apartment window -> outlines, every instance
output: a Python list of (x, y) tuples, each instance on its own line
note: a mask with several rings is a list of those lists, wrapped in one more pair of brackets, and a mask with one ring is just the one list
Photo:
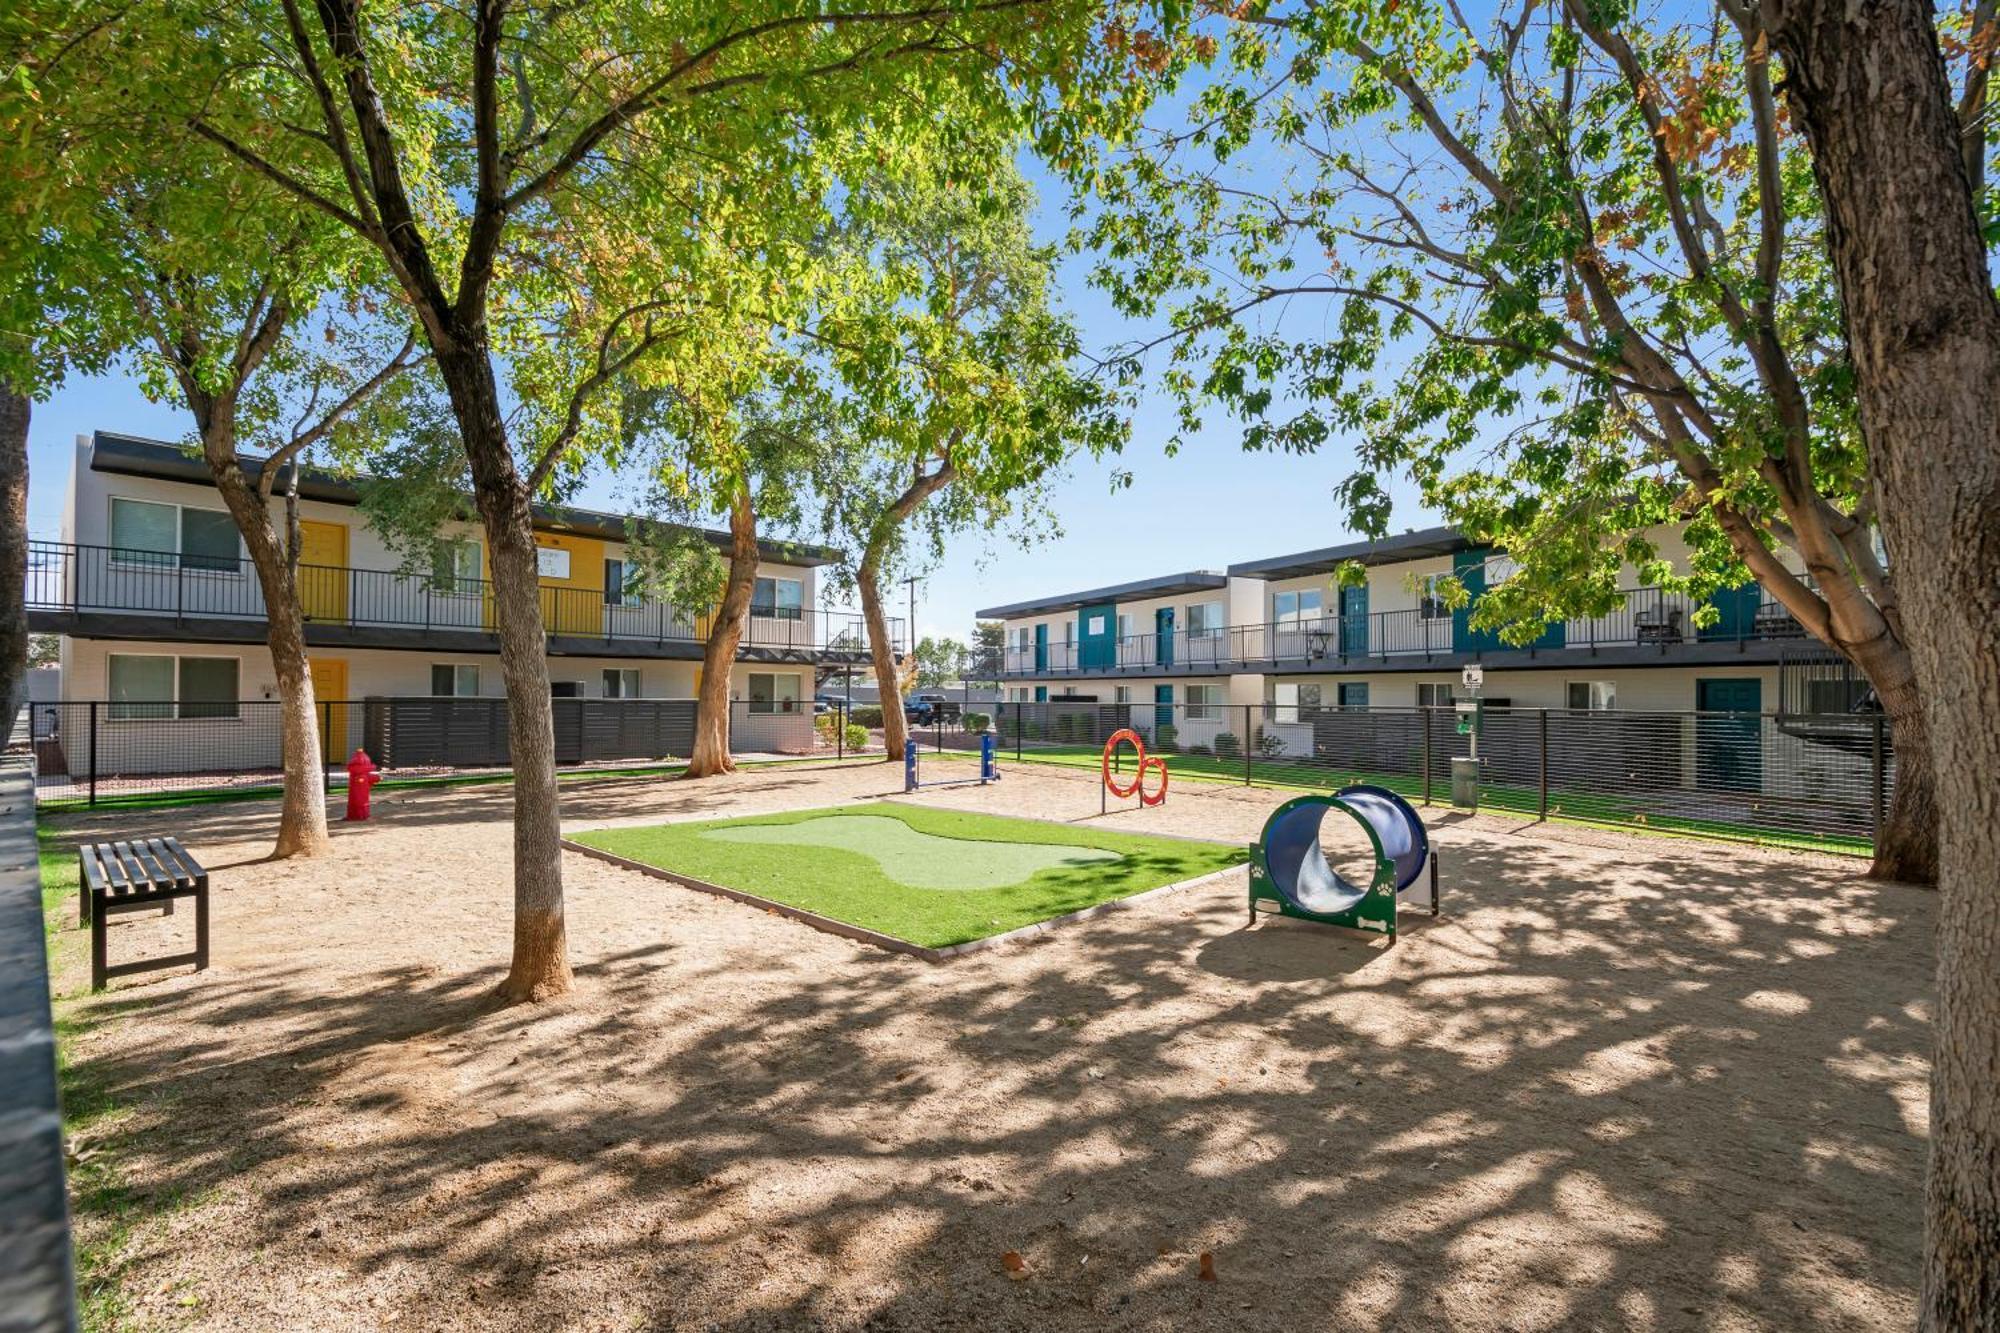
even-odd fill
[(1209, 638), (1220, 637), (1223, 631), (1223, 604), (1219, 601), (1191, 604), (1186, 607), (1187, 637), (1192, 638)]
[(1567, 684), (1567, 705), (1569, 709), (1581, 711), (1604, 711), (1616, 709), (1616, 687), (1612, 681), (1572, 681)]
[(434, 664), (431, 668), (431, 694), (435, 696), (452, 697), (476, 697), (479, 693), (479, 669), (476, 665)]
[(607, 558), (604, 562), (604, 603), (609, 606), (635, 606), (641, 601), (639, 571), (623, 560)]
[(633, 699), (641, 697), (641, 673), (639, 669), (604, 669), (602, 673), (603, 697), (609, 699)]
[(1222, 716), (1223, 696), (1223, 686), (1191, 684), (1185, 688), (1186, 716), (1188, 720), (1213, 720)]
[(466, 541), (449, 541), (440, 543), (434, 554), (432, 576), (433, 587), (440, 592), (463, 595), (477, 594), (480, 589), (481, 567), (481, 551), (477, 543)]
[(240, 538), (235, 523), (226, 511), (216, 511), (114, 497), (111, 502), (111, 541), (114, 548), (113, 559), (123, 563), (175, 565), (192, 570), (227, 573), (240, 573)]
[(752, 673), (749, 677), (749, 713), (756, 714), (789, 713), (797, 711), (799, 696), (799, 677), (794, 674)]
[(1106, 617), (1099, 615), (1088, 617), (1085, 630), (1086, 637), (1100, 637), (1105, 633)]
[(1114, 703), (1124, 705), (1131, 703), (1131, 692), (1129, 686), (1114, 686)]
[(240, 715), (239, 664), (235, 658), (113, 654), (108, 657), (110, 720), (182, 719), (235, 719)]
[(1016, 687), (1012, 689), (1012, 701), (1019, 704), (1028, 702), (1029, 696), (1029, 690), (1025, 687)]
[(1419, 707), (1452, 707), (1455, 700), (1454, 685), (1449, 682), (1420, 682), (1417, 686), (1417, 703)]
[(1420, 581), (1418, 612), (1420, 621), (1437, 621), (1450, 619), (1452, 613), (1441, 594), (1440, 585), (1447, 576), (1442, 574), (1425, 575)]
[(1493, 554), (1486, 557), (1483, 563), (1484, 583), (1487, 588), (1495, 588), (1512, 578), (1518, 570), (1518, 566), (1513, 557), (1503, 554)]
[(802, 581), (794, 579), (759, 577), (754, 584), (751, 612), (754, 616), (795, 621), (802, 619)]
[(1116, 618), (1116, 633), (1118, 638), (1122, 640), (1133, 636), (1133, 627), (1132, 616), (1128, 613), (1119, 613)]
[(1274, 685), (1273, 701), (1275, 705), (1274, 722), (1300, 722), (1302, 712), (1308, 713), (1322, 706), (1322, 686), (1314, 683), (1281, 683)]
[(1318, 589), (1307, 589), (1273, 594), (1273, 621), (1281, 625), (1297, 625), (1320, 618), (1322, 610), (1322, 592)]

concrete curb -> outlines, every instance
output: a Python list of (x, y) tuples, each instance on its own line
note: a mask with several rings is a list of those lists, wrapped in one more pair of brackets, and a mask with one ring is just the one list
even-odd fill
[(1151, 899), (1190, 888), (1245, 870), (1240, 865), (1111, 900), (998, 934), (940, 949), (917, 945), (903, 939), (827, 917), (801, 908), (655, 866), (564, 838), (559, 841), (562, 848), (638, 873), (770, 911), (828, 933), (935, 964), (1027, 940), (1058, 927), (1119, 910), (1125, 910)]

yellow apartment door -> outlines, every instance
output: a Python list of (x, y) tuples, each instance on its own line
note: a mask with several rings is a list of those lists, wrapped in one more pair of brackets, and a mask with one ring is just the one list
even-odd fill
[(345, 659), (314, 659), (308, 662), (319, 721), (323, 761), (331, 765), (343, 765), (348, 757), (348, 664)]
[(540, 570), (540, 599), (544, 623), (549, 633), (600, 637), (604, 632), (604, 543), (598, 539), (539, 531), (535, 534)]
[(304, 615), (309, 620), (345, 622), (348, 614), (348, 528), (343, 524), (306, 520), (300, 520), (300, 592)]

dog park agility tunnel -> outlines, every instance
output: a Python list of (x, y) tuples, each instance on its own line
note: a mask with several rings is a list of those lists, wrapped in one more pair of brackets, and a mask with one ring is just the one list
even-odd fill
[[(1259, 842), (1251, 847), (1249, 911), (1254, 924), (1260, 901), (1275, 904), (1278, 914), (1325, 924), (1380, 932), (1395, 937), (1398, 894), (1430, 867), (1431, 915), (1438, 913), (1437, 869), (1420, 815), (1403, 798), (1383, 788), (1356, 784), (1329, 796), (1307, 794), (1284, 803), (1268, 818)], [(1327, 815), (1337, 812), (1361, 832), (1371, 855), (1372, 871), (1366, 884), (1350, 883), (1328, 862), (1321, 841)]]

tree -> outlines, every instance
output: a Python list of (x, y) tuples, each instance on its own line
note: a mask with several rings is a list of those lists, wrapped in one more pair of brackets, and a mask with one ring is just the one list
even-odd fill
[(974, 635), (967, 662), (965, 679), (997, 683), (1004, 673), (1005, 627), (1004, 621), (982, 620), (975, 623)]
[[(831, 364), (848, 392), (847, 405), (868, 448), (835, 453), (838, 469), (819, 486), (829, 500), (828, 528), (859, 545), (851, 576), (861, 602), (875, 676), (887, 701), (903, 679), (883, 602), (885, 581), (926, 553), (937, 556), (951, 535), (995, 524), (1010, 514), (1043, 515), (1029, 497), (1079, 449), (1100, 452), (1121, 446), (1126, 428), (1103, 384), (1078, 370), (1079, 340), (1074, 324), (1051, 301), (1052, 252), (1032, 241), (1027, 222), (1033, 192), (992, 146), (973, 153), (961, 175), (926, 179), (878, 179), (849, 201), (845, 244), (870, 257), (893, 299), (894, 313), (885, 318), (900, 354), (886, 364), (868, 343), (835, 329), (828, 337)], [(900, 709), (884, 708), (885, 751), (891, 760), (902, 756), (906, 728)]]
[(714, 443), (697, 427), (690, 454), (681, 463), (665, 462), (655, 473), (680, 483), (650, 506), (656, 513), (678, 502), (681, 515), (689, 516), (690, 478), (720, 476), (720, 492), (726, 499), (730, 543), (727, 562), (718, 579), (720, 594), (692, 604), (716, 606), (705, 641), (698, 695), (694, 743), (684, 777), (694, 779), (735, 771), (729, 739), (733, 705), (731, 687), (737, 652), (752, 605), (761, 553), (759, 524), (796, 525), (805, 481), (816, 470), (815, 455), (831, 444), (819, 425), (819, 410), (811, 395), (776, 392), (748, 396), (726, 435), (722, 457), (710, 456)]
[(10, 732), (26, 700), (26, 674), (29, 663), (29, 637), (25, 598), (28, 546), (26, 520), (28, 480), (27, 437), (31, 411), (30, 398), (0, 377), (0, 590), (0, 674), (0, 724)]
[(913, 652), (915, 663), (914, 682), (915, 688), (934, 689), (963, 681), (971, 656), (966, 646), (955, 639), (926, 636), (917, 642)]
[[(1553, 619), (1604, 614), (1617, 606), (1621, 569), (1700, 601), (1753, 575), (1808, 631), (1855, 662), (1887, 713), (1899, 766), (1894, 798), (1877, 844), (1874, 874), (1920, 882), (1934, 878), (1937, 814), (1928, 725), (1895, 576), (1875, 545), (1879, 509), (1853, 407), (1852, 376), (1805, 150), (1774, 98), (1766, 46), (1733, 3), (1699, 28), (1585, 0), (1512, 0), (1485, 26), (1471, 26), (1449, 0), (1354, 3), (1254, 3), (1185, 45), (1209, 71), (1186, 116), (1111, 165), (1090, 233), (1106, 257), (1099, 275), (1129, 313), (1173, 312), (1171, 330), (1126, 359), (1164, 342), (1189, 423), (1214, 403), (1246, 421), (1246, 447), (1309, 451), (1351, 436), (1359, 463), (1338, 489), (1362, 531), (1386, 529), (1389, 475), (1408, 473), (1429, 505), (1514, 558), (1516, 575), (1477, 600), (1472, 622), (1526, 643)], [(1692, 563), (1678, 572), (1651, 533), (1683, 524)]]
[(615, 445), (618, 407), (606, 388), (621, 379), (668, 383), (720, 416), (715, 367), (734, 383), (743, 359), (815, 289), (812, 238), (842, 175), (859, 160), (882, 164), (935, 121), (1018, 126), (1030, 112), (1067, 130), (1130, 102), (1087, 41), (1095, 9), (1079, 1), (820, 12), (777, 5), (594, 2), (557, 9), (486, 0), (468, 9), (410, 8), (363, 12), (360, 1), (234, 0), (190, 38), (227, 51), (230, 67), (206, 100), (185, 110), (194, 131), (380, 255), (424, 337), (458, 427), (489, 552), (515, 775), (515, 953), (500, 996), (518, 1002), (569, 990), (549, 688), (530, 504), (563, 470), (577, 471)]
[(1816, 0), (1771, 0), (1753, 14), (1783, 62), (1786, 98), (1811, 148), (1873, 483), (1920, 689), (1935, 718), (1933, 758), (1951, 796), (1940, 803), (1938, 974), (1921, 1323), (1928, 1330), (2000, 1329), (2000, 984), (2000, 681), (2000, 353), (2000, 315), (1990, 265), (1993, 202), (1986, 189), (1988, 67), (1999, 32), (1992, 3), (1979, 3), (1962, 29), (1949, 17), (1942, 37), (1963, 60), (1955, 95), (1928, 7), (1904, 0), (1853, 6)]
[(211, 71), (202, 64), (147, 63), (133, 49), (142, 36), (121, 24), (93, 27), (36, 65), (35, 121), (20, 125), (39, 145), (46, 189), (63, 196), (57, 211), (64, 235), (37, 238), (65, 253), (68, 279), (42, 292), (42, 316), (59, 320), (71, 345), (90, 348), (94, 364), (135, 364), (148, 397), (181, 400), (192, 417), (203, 460), (243, 540), (262, 591), (279, 706), (283, 788), (274, 857), (319, 855), (328, 849), (323, 756), (305, 643), (295, 502), (288, 497), (283, 527), (273, 516), (274, 487), (296, 473), (307, 450), (356, 425), (356, 419), (411, 362), (412, 339), (359, 308), (373, 299), (341, 248), (338, 229), (321, 219), (289, 220), (280, 191), (267, 181), (240, 177), (213, 149), (151, 111), (177, 94), (143, 79), (199, 85)]

